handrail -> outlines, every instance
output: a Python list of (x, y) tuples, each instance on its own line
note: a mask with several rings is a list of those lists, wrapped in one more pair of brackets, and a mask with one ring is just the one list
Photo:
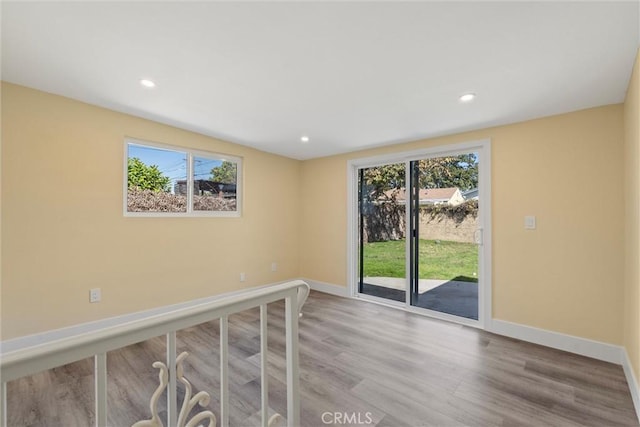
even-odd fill
[[(257, 299), (268, 299), (267, 303), (282, 299), (288, 290), (297, 288), (297, 309), (299, 313), (309, 293), (309, 285), (301, 280), (297, 280), (277, 285), (249, 290), (213, 301), (200, 304), (191, 307), (183, 308), (91, 332), (84, 333), (29, 347), (2, 354), (0, 354), (0, 376), (4, 382), (76, 361), (96, 354), (113, 350), (164, 334), (169, 331), (175, 331), (206, 322), (203, 318), (216, 318), (257, 306)], [(54, 354), (61, 355), (50, 363), (43, 363), (42, 358), (53, 358)], [(170, 324), (175, 325), (170, 328), (162, 327)], [(81, 348), (91, 349), (86, 351)]]
[[(9, 381), (89, 357), (102, 354), (161, 335), (170, 333), (235, 313), (283, 299), (292, 304), (287, 309), (295, 312), (297, 318), (309, 294), (309, 285), (299, 279), (287, 283), (243, 291), (239, 293), (191, 306), (177, 309), (161, 314), (157, 314), (89, 332), (82, 333), (27, 347), (0, 354), (0, 375), (3, 385)], [(295, 325), (296, 344), (294, 346), (297, 353), (297, 319)], [(297, 354), (293, 357), (297, 361)]]

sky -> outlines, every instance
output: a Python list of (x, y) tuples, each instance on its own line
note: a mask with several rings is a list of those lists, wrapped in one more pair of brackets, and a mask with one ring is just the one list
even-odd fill
[[(172, 188), (175, 180), (186, 179), (187, 156), (185, 152), (180, 152), (133, 144), (128, 144), (128, 157), (131, 158), (137, 157), (144, 163), (149, 166), (156, 165), (164, 175), (169, 177), (172, 181)], [(211, 175), (211, 168), (222, 165), (222, 160), (202, 157), (194, 156), (194, 179), (209, 179)]]

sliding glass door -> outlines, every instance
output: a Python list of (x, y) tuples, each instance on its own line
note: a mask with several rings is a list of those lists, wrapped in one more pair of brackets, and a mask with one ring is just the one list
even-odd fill
[(481, 231), (478, 225), (478, 153), (466, 153), (461, 155), (423, 159), (411, 162), (410, 186), (411, 190), (410, 228), (411, 246), (409, 261), (411, 268), (410, 282), (411, 292), (409, 303), (413, 306), (478, 321), (479, 300), (478, 293), (478, 245)]
[(405, 206), (405, 188), (406, 166), (404, 162), (359, 169), (359, 237), (360, 244), (359, 253), (360, 257), (359, 268), (359, 293), (402, 303), (406, 302), (406, 279)]
[(466, 151), (444, 156), (425, 156), (406, 161), (357, 168), (358, 178), (358, 294), (367, 298), (381, 299), (392, 304), (398, 304), (471, 320), (479, 320), (480, 294), (479, 290), (480, 270), (480, 255), (479, 246), (482, 242), (482, 229), (479, 213), (480, 206), (479, 181), (480, 156), (478, 151)]

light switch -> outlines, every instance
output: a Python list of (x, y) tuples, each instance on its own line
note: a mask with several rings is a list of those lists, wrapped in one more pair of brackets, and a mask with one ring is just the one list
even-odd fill
[(536, 217), (534, 216), (525, 216), (524, 224), (524, 228), (526, 229), (530, 229), (531, 230), (536, 229)]

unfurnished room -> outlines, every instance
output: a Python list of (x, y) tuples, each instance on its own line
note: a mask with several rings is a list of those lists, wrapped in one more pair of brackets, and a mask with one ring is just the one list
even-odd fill
[(640, 1), (188, 1), (1, 1), (0, 394), (0, 426), (228, 427), (611, 426), (640, 426)]

